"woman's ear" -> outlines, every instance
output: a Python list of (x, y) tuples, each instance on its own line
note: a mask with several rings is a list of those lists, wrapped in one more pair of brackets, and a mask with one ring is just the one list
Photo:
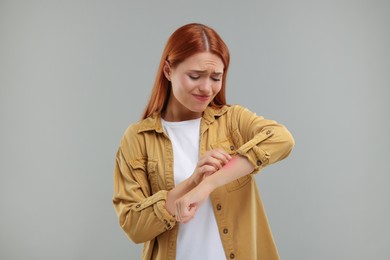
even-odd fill
[(169, 63), (166, 61), (165, 60), (163, 70), (164, 74), (168, 81), (171, 81), (170, 74), (171, 76), (171, 69)]

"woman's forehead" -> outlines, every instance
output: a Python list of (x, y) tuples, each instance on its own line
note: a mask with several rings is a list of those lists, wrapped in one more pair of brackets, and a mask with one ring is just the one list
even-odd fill
[(205, 72), (212, 73), (223, 73), (224, 65), (221, 59), (216, 55), (212, 53), (206, 52), (201, 52), (203, 53), (198, 53), (193, 55), (189, 57), (181, 63), (180, 62), (179, 67), (184, 68), (182, 69), (196, 71), (202, 73), (207, 73)]

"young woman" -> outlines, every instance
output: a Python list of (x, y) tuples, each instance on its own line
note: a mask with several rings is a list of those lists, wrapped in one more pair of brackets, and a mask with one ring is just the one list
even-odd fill
[(116, 157), (116, 166), (114, 172), (114, 194), (113, 201), (121, 226), (130, 239), (137, 243), (144, 243), (144, 247), (142, 259), (213, 259), (280, 259), (270, 230), (253, 174), (270, 164), (274, 163), (288, 156), (294, 144), (294, 140), (287, 129), (274, 121), (265, 119), (238, 105), (230, 106), (226, 104), (225, 94), (226, 80), (229, 63), (229, 50), (218, 34), (211, 28), (201, 24), (187, 24), (174, 32), (169, 39), (164, 50), (151, 96), (141, 121), (129, 126), (122, 139)]

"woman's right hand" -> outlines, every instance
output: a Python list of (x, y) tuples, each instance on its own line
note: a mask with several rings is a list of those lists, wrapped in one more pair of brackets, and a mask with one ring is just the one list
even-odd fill
[(227, 153), (227, 152), (220, 148), (216, 148), (218, 149), (211, 150), (202, 155), (198, 162), (192, 175), (184, 181), (175, 186), (173, 189), (168, 192), (166, 202), (166, 208), (170, 214), (175, 215), (175, 204), (176, 200), (180, 198), (200, 184), (204, 178), (214, 173), (220, 169), (228, 162), (233, 158)]
[(216, 148), (216, 149), (211, 150), (202, 155), (197, 164), (195, 169), (193, 173), (190, 177), (190, 181), (194, 183), (195, 187), (196, 186), (206, 177), (212, 174), (220, 169), (228, 162), (233, 158), (224, 150), (220, 148)]

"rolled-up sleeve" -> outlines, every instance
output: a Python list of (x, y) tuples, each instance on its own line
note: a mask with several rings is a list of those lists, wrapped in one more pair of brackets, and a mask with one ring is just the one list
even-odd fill
[(242, 144), (238, 149), (236, 153), (247, 158), (251, 164), (255, 167), (254, 172), (256, 172), (268, 165), (274, 163), (287, 157), (291, 152), (295, 142), (291, 134), (286, 127), (272, 120), (265, 119), (261, 116), (259, 116), (245, 108), (238, 106), (234, 106), (231, 121), (234, 135)]
[(176, 223), (175, 219), (166, 209), (165, 204), (168, 191), (162, 190), (152, 195), (150, 193), (150, 187), (147, 176), (146, 160), (141, 158), (131, 161), (126, 160), (120, 147), (116, 155), (116, 162), (114, 172), (114, 191), (113, 202), (119, 221), (120, 225), (130, 239), (136, 243), (142, 243), (150, 240), (162, 233), (173, 228)]

